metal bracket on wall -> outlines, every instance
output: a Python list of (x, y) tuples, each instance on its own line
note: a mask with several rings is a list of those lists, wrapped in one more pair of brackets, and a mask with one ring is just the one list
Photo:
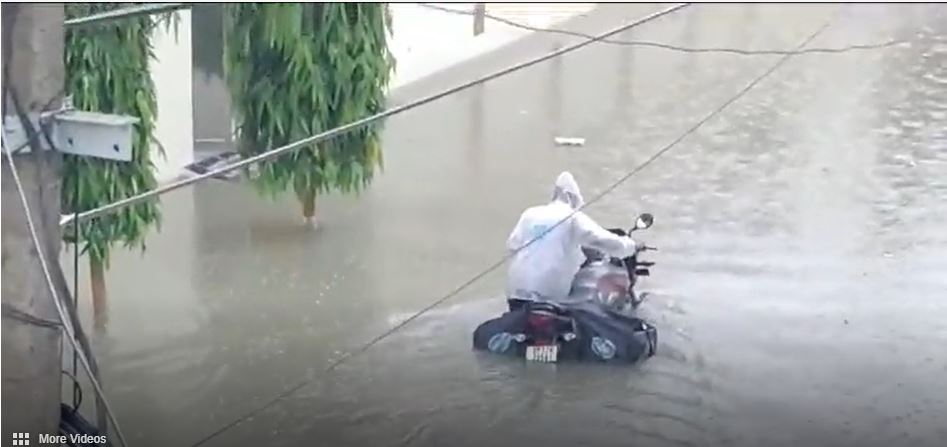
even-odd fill
[[(63, 110), (29, 116), (35, 130), (41, 132), (40, 122), (49, 127), (48, 132), (49, 138), (59, 151), (65, 153), (127, 162), (132, 160), (132, 141), (135, 126), (140, 120), (130, 116), (70, 110)], [(3, 144), (11, 150), (18, 149), (18, 152), (30, 152), (29, 135), (17, 116), (6, 116), (3, 120)], [(39, 138), (39, 146), (45, 150), (50, 149), (46, 138)]]

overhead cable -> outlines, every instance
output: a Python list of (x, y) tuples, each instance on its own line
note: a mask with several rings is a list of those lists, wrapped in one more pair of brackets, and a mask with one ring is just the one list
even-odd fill
[[(794, 50), (751, 50), (735, 48), (717, 47), (706, 47), (702, 48), (686, 47), (650, 41), (632, 40), (600, 39), (600, 43), (629, 46), (652, 47), (687, 53), (727, 53), (747, 56), (760, 55), (778, 55), (801, 54), (830, 53), (842, 53), (859, 50), (881, 49), (909, 43), (905, 40), (891, 40), (886, 42), (874, 44), (855, 44), (834, 48), (809, 48)], [(579, 32), (561, 29), (536, 27), (498, 16), (485, 13), (483, 17), (517, 28), (537, 32), (565, 35), (587, 39), (595, 38), (593, 36)], [(475, 16), (475, 12), (419, 2), (419, 6), (443, 12), (460, 15)]]
[(3, 147), (5, 153), (3, 158), (7, 160), (26, 219), (28, 230), (48, 288), (53, 300), (62, 326), (89, 377), (90, 381), (102, 403), (106, 414), (113, 427), (122, 446), (128, 447), (126, 439), (105, 396), (104, 391), (92, 371), (89, 360), (86, 354), (79, 346), (74, 329), (70, 320), (67, 316), (51, 275), (46, 253), (39, 239), (30, 208), (13, 156), (8, 147)]
[[(735, 95), (715, 109), (661, 149), (564, 218), (531, 239), (526, 244), (507, 254), (442, 297), (436, 300), (353, 351), (348, 352), (334, 361), (326, 368), (326, 372), (332, 371), (346, 361), (366, 351), (381, 341), (397, 332), (418, 318), (457, 295), (468, 287), (500, 267), (517, 253), (531, 245), (570, 219), (590, 205), (597, 202), (612, 191), (675, 147), (685, 138), (690, 135), (743, 96), (760, 82), (768, 77), (787, 61), (794, 54), (788, 54), (781, 58), (765, 72), (755, 78)], [(195, 447), (202, 445), (230, 429), (252, 418), (311, 383), (311, 379), (305, 378), (268, 401), (191, 445)], [(831, 19), (800, 43), (796, 48), (802, 48), (810, 42), (828, 27)]]
[(510, 67), (428, 96), (410, 102), (297, 141), (244, 159), (238, 162), (181, 180), (80, 213), (75, 216), (65, 216), (60, 225), (65, 226), (76, 220), (81, 223), (95, 217), (112, 213), (118, 210), (181, 188), (282, 155), (296, 149), (315, 144), (361, 128), (390, 117), (465, 90), (475, 86), (547, 60), (557, 57), (626, 30), (658, 18), (687, 6), (687, 2), (672, 6), (653, 13), (588, 40), (567, 46), (542, 56), (519, 63)]
[(87, 16), (65, 20), (64, 23), (67, 28), (89, 25), (101, 24), (118, 20), (146, 15), (150, 15), (182, 9), (190, 8), (190, 4), (184, 3), (158, 3), (156, 4), (148, 4), (124, 8), (93, 14)]
[[(413, 103), (395, 108), (381, 114), (361, 120), (343, 127), (354, 126), (385, 113), (394, 114), (440, 98), (447, 95), (539, 62), (575, 49), (593, 41), (588, 41), (579, 44), (564, 48), (545, 56), (522, 63), (480, 79), (472, 81), (438, 94), (427, 97)], [(434, 302), (358, 349), (337, 359), (326, 368), (327, 372), (333, 370), (339, 365), (353, 356), (368, 349), (379, 341), (395, 332), (431, 309), (444, 302), (498, 267), (506, 261), (508, 257), (502, 259), (491, 267), (467, 281), (446, 296)], [(309, 383), (310, 379), (305, 379), (282, 392), (262, 405), (239, 417), (197, 441), (190, 446), (196, 447), (204, 444), (231, 429), (250, 419), (285, 398), (291, 395)], [(603, 34), (597, 38), (603, 38), (647, 22), (687, 6), (689, 4), (679, 4), (647, 16)], [(545, 232), (527, 243), (522, 248), (526, 247), (545, 234)], [(285, 150), (289, 146), (272, 150)], [(318, 138), (323, 133), (311, 138)], [(232, 167), (216, 170), (221, 171)], [(247, 163), (248, 159), (240, 163)], [(212, 172), (204, 175), (209, 176)]]

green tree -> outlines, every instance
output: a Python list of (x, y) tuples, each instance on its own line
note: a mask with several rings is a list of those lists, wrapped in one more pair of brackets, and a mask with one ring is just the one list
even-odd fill
[[(152, 148), (160, 148), (153, 135), (157, 113), (155, 89), (147, 64), (153, 56), (151, 36), (154, 27), (169, 15), (127, 18), (102, 25), (67, 30), (65, 43), (66, 90), (73, 98), (73, 105), (79, 110), (131, 115), (140, 119), (134, 134), (132, 162), (122, 162), (86, 157), (64, 155), (62, 209), (64, 213), (87, 210), (153, 189), (157, 187), (152, 160)], [(80, 241), (73, 240), (73, 228), (65, 231), (65, 241), (77, 244), (81, 241), (83, 253), (88, 254), (94, 307), (97, 321), (101, 323), (107, 299), (104, 271), (109, 267), (109, 250), (115, 242), (121, 242), (127, 247), (139, 247), (144, 250), (144, 237), (150, 227), (161, 224), (158, 202), (146, 201), (111, 214), (86, 221), (79, 226)], [(129, 6), (129, 3), (66, 3), (66, 18), (74, 18)]]
[[(232, 3), (225, 7), (225, 68), (236, 120), (238, 150), (247, 157), (383, 111), (385, 104), (385, 90), (394, 66), (394, 60), (386, 44), (392, 20), (385, 4), (341, 3)], [(314, 224), (316, 196), (330, 191), (357, 192), (371, 183), (376, 168), (382, 168), (379, 125), (367, 127), (260, 163), (250, 177), (261, 193), (273, 197), (292, 187), (302, 206), (304, 218)]]

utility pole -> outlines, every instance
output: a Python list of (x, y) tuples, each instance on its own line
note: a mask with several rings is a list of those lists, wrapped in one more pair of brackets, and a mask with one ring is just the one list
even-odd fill
[(474, 3), (474, 15), (473, 30), (474, 36), (478, 36), (484, 32), (485, 24), (485, 3)]
[[(2, 336), (2, 407), (3, 443), (10, 442), (13, 433), (29, 433), (35, 443), (39, 434), (58, 434), (61, 394), (61, 328), (57, 326), (59, 318), (32, 241), (25, 214), (8, 162), (3, 159), (2, 168), (2, 297), (3, 313)], [(33, 118), (46, 109), (58, 109), (64, 85), (64, 6), (60, 3), (2, 3), (3, 120), (19, 120), (13, 98), (17, 99), (24, 113)], [(53, 263), (59, 262), (60, 236), (60, 156), (56, 151), (36, 150), (38, 146), (13, 157), (46, 259)], [(7, 150), (16, 149), (4, 141)]]

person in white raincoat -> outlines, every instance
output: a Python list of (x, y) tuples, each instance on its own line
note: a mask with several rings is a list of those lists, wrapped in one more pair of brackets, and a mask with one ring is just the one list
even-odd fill
[(562, 302), (567, 301), (573, 279), (584, 261), (583, 246), (599, 250), (613, 257), (623, 258), (633, 255), (637, 245), (630, 237), (613, 234), (599, 225), (580, 210), (584, 202), (578, 185), (570, 172), (561, 172), (556, 181), (552, 201), (548, 204), (529, 208), (523, 212), (507, 241), (507, 248), (514, 253), (508, 273), (507, 296), (512, 310), (524, 301), (543, 301)]

